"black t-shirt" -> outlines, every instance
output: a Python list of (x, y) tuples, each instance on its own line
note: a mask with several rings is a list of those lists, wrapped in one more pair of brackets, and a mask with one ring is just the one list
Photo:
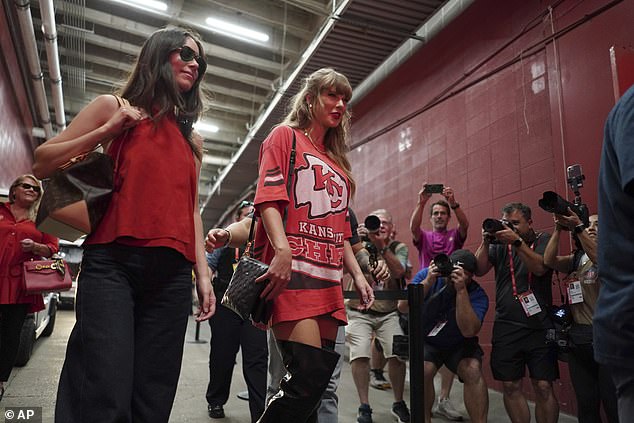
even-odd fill
[[(543, 276), (530, 275), (525, 264), (516, 254), (515, 249), (511, 247), (517, 293), (521, 294), (529, 290), (529, 278), (530, 280), (530, 288), (535, 295), (542, 311), (534, 316), (527, 317), (519, 301), (514, 297), (510, 264), (507, 245), (490, 245), (489, 254), (489, 260), (495, 269), (496, 293), (496, 312), (495, 321), (508, 323), (519, 326), (536, 329), (551, 327), (552, 325), (548, 317), (548, 310), (552, 303), (552, 270), (547, 271)], [(537, 253), (543, 256), (550, 235), (546, 233), (537, 233), (537, 239), (529, 246)]]
[(348, 208), (349, 216), (350, 227), (351, 229), (352, 235), (349, 241), (351, 245), (352, 245), (356, 244), (360, 242), (360, 240), (357, 233), (358, 225), (358, 221), (355, 214), (351, 208)]

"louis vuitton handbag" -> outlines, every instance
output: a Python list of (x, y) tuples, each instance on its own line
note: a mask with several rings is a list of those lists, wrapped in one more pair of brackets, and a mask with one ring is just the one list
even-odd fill
[(24, 261), (23, 266), (24, 290), (29, 295), (40, 294), (44, 292), (56, 292), (69, 290), (72, 284), (71, 275), (68, 265), (63, 259), (54, 257), (46, 260), (36, 260)]
[[(256, 323), (267, 324), (270, 318), (272, 307), (272, 302), (261, 299), (260, 296), (269, 281), (267, 280), (257, 283), (254, 280), (268, 271), (268, 265), (250, 257), (250, 250), (253, 243), (253, 235), (255, 223), (255, 217), (253, 217), (250, 228), (249, 235), (245, 250), (236, 267), (228, 287), (220, 303), (235, 312), (244, 320), (250, 319)], [(289, 168), (287, 182), (287, 194), (290, 190), (291, 182), (295, 160), (295, 147), (296, 143), (295, 134), (293, 131), (293, 140), (289, 163)], [(286, 221), (286, 209), (284, 217), (284, 224)]]
[[(114, 175), (116, 171), (116, 163), (121, 150), (121, 144), (115, 162), (109, 155), (95, 151), (88, 152), (74, 157), (55, 171), (53, 175), (45, 184), (45, 188), (36, 219), (36, 227), (41, 231), (72, 242), (87, 234), (91, 233), (97, 226), (107, 211), (114, 187)], [(125, 100), (117, 97), (120, 106)]]

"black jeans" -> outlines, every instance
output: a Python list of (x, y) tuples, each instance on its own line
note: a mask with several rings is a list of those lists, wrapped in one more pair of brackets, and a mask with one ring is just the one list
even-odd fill
[[(608, 368), (594, 361), (593, 345), (589, 343), (582, 344), (572, 344), (568, 357), (569, 370), (577, 401), (579, 423), (602, 423), (600, 409), (602, 404), (609, 423), (618, 423), (616, 389)], [(584, 332), (590, 334), (591, 341), (592, 327), (588, 325), (575, 325), (574, 332)]]
[(0, 381), (5, 382), (8, 380), (15, 362), (19, 347), (21, 331), (28, 309), (28, 304), (0, 304)]
[(267, 333), (253, 326), (250, 321), (243, 321), (237, 314), (218, 303), (215, 314), (209, 321), (211, 328), (209, 367), (210, 379), (207, 390), (206, 397), (208, 404), (213, 406), (226, 404), (228, 399), (236, 355), (240, 347), (242, 354), (243, 375), (249, 392), (249, 405), (252, 423), (255, 423), (263, 412), (266, 393), (268, 353)]
[(191, 278), (192, 264), (173, 249), (158, 247), (132, 247), (114, 243), (105, 245), (89, 246), (85, 249), (79, 278), (76, 305), (76, 323), (69, 338), (65, 360), (60, 379), (54, 421), (61, 423), (84, 422), (168, 422), (180, 373), (184, 340), (191, 303)]

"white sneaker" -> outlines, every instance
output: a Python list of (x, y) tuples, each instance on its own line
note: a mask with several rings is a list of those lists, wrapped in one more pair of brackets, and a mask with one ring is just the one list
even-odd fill
[(435, 406), (433, 410), (433, 414), (441, 416), (449, 420), (454, 421), (463, 421), (463, 416), (459, 412), (455, 410), (449, 398), (442, 399), (438, 398), (437, 404)]

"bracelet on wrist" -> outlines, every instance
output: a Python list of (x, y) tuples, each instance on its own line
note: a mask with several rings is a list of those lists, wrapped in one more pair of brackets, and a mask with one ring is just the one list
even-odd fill
[(224, 228), (223, 230), (228, 233), (227, 239), (224, 244), (223, 247), (229, 245), (232, 239), (232, 235), (228, 228)]
[(585, 225), (583, 223), (579, 223), (581, 224), (575, 226), (574, 229), (574, 233), (577, 234), (578, 234), (584, 231), (585, 229)]

